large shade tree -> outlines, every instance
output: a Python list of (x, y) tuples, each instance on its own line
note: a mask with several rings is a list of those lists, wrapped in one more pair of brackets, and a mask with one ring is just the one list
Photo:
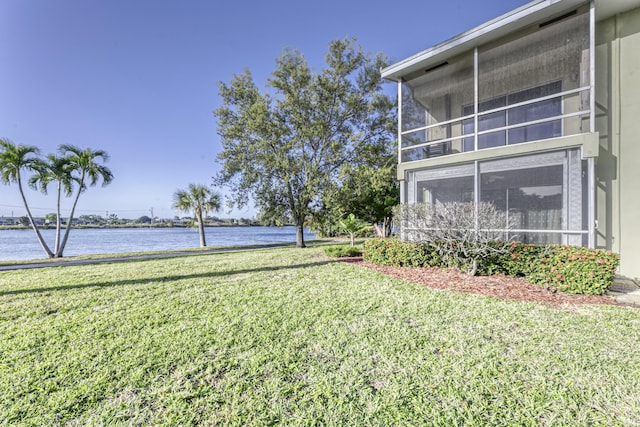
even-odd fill
[(214, 181), (230, 186), (232, 203), (241, 206), (252, 200), (260, 211), (261, 218), (274, 223), (293, 221), (296, 226), (296, 247), (304, 247), (304, 224), (314, 211), (321, 208), (323, 194), (332, 188), (343, 165), (360, 163), (365, 148), (387, 143), (391, 136), (389, 123), (393, 121), (391, 100), (383, 93), (379, 70), (385, 63), (385, 58), (380, 54), (373, 56), (363, 53), (352, 38), (330, 42), (326, 58), (326, 67), (320, 72), (312, 71), (301, 53), (294, 50), (285, 51), (276, 61), (276, 68), (267, 84), (271, 92), (261, 92), (256, 85), (249, 70), (234, 76), (229, 84), (220, 83), (222, 106), (215, 111), (223, 148), (217, 157), (223, 168)]
[(182, 212), (189, 213), (193, 212), (196, 218), (199, 234), (201, 247), (206, 247), (206, 241), (204, 227), (204, 216), (211, 211), (218, 212), (221, 206), (221, 199), (219, 194), (205, 185), (199, 184), (189, 184), (187, 190), (177, 190), (173, 196), (173, 207)]

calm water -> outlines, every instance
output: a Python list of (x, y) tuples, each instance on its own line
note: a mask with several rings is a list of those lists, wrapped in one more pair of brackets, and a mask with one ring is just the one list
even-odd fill
[[(64, 252), (65, 256), (162, 250), (176, 250), (199, 247), (199, 239), (197, 230), (188, 228), (133, 228), (129, 229), (72, 229)], [(296, 238), (295, 226), (286, 227), (207, 227), (205, 231), (208, 246), (229, 246), (249, 244), (261, 244), (285, 242), (295, 242)], [(0, 230), (0, 260), (22, 260), (44, 258), (44, 252), (40, 246), (32, 229), (23, 230)], [(42, 230), (43, 236), (49, 245), (53, 246), (56, 230)], [(305, 240), (314, 239), (314, 234), (305, 229)]]

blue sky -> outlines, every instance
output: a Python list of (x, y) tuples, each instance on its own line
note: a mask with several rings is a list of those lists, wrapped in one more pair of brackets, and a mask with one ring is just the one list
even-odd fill
[[(209, 184), (220, 166), (214, 159), (221, 148), (212, 111), (219, 106), (218, 81), (228, 82), (247, 67), (261, 89), (275, 66), (275, 60), (285, 48), (298, 48), (315, 70), (321, 69), (329, 41), (347, 36), (355, 37), (366, 52), (383, 52), (394, 63), (528, 2), (523, 0), (503, 0), (496, 2), (469, 0), (382, 2), (377, 0), (308, 2), (297, 0), (250, 1), (246, 2), (131, 0), (0, 0), (0, 136), (16, 143), (39, 146), (45, 154), (54, 152), (61, 143), (106, 150), (112, 156), (108, 164), (116, 178), (109, 187), (93, 187), (80, 198), (77, 215), (115, 213), (122, 218), (136, 218), (154, 211), (154, 216), (173, 217), (172, 192), (193, 182)], [(0, 216), (25, 215), (16, 186), (0, 185)], [(35, 215), (41, 216), (54, 211), (55, 198), (27, 190), (27, 196)], [(251, 207), (229, 212), (226, 208), (219, 216), (252, 217), (256, 213)]]

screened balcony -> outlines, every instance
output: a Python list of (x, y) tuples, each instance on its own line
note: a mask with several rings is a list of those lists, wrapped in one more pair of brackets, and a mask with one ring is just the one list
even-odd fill
[[(588, 186), (588, 161), (581, 159), (579, 148), (537, 154), (459, 164), (452, 166), (411, 171), (411, 184), (408, 189), (408, 202), (413, 203), (428, 203), (436, 209), (442, 204), (454, 202), (487, 202), (506, 214), (504, 228), (496, 231), (504, 232), (504, 240), (515, 240), (527, 243), (557, 243), (587, 246), (589, 237)], [(412, 233), (420, 228), (405, 224), (402, 231), (404, 238), (411, 240)]]
[(430, 67), (404, 76), (401, 83), (400, 110), (400, 161), (405, 162), (522, 143), (533, 143), (540, 140), (590, 132), (593, 119), (590, 106), (591, 88), (590, 15), (588, 6), (540, 23), (498, 40), (478, 47)]

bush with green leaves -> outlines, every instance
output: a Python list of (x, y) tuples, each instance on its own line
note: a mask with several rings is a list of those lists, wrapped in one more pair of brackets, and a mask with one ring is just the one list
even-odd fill
[[(508, 242), (506, 253), (495, 253), (491, 256), (484, 258), (479, 266), (479, 273), (488, 275), (499, 274), (514, 276), (522, 276), (531, 283), (543, 286), (550, 286), (568, 294), (602, 294), (613, 282), (619, 259), (618, 255), (610, 251), (563, 245), (537, 245)], [(429, 245), (402, 241), (397, 239), (370, 239), (363, 244), (363, 260), (379, 265), (425, 267), (423, 266), (448, 267), (447, 262)]]
[(361, 256), (362, 252), (361, 248), (356, 246), (338, 245), (330, 246), (324, 248), (324, 252), (326, 256), (335, 258), (346, 257), (352, 257)]
[(423, 267), (442, 266), (442, 259), (436, 250), (427, 244), (403, 241), (396, 238), (377, 238), (366, 240), (363, 244), (363, 259), (368, 262), (379, 265), (394, 266)]
[(529, 263), (529, 269), (524, 273), (527, 280), (533, 283), (552, 286), (566, 293), (575, 294), (602, 294), (613, 282), (620, 257), (610, 251), (563, 245), (548, 245), (541, 250), (537, 259)]

